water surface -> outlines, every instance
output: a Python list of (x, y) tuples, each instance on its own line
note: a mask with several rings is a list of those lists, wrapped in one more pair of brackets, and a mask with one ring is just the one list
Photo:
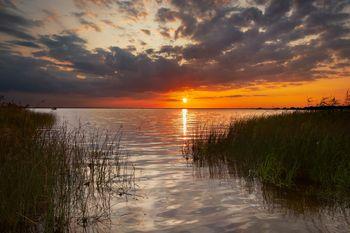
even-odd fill
[(108, 129), (110, 133), (122, 131), (122, 148), (127, 151), (136, 167), (137, 196), (126, 201), (112, 201), (112, 224), (107, 226), (103, 231), (120, 232), (198, 232), (202, 233), (211, 232), (349, 232), (349, 209), (331, 207), (315, 202), (310, 198), (267, 188), (258, 183), (251, 185), (246, 184), (243, 180), (226, 176), (210, 176), (205, 169), (199, 171), (193, 168), (182, 156), (181, 149), (185, 142), (198, 130), (199, 126), (222, 125), (227, 124), (230, 120), (266, 114), (277, 114), (279, 111), (269, 110), (199, 109), (59, 109), (54, 112), (61, 123), (66, 121), (69, 127), (76, 127), (80, 125), (91, 128)]

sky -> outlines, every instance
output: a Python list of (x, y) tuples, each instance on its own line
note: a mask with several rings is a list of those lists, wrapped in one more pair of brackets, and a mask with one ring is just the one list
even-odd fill
[[(335, 97), (342, 100), (350, 86), (350, 0), (344, 0), (146, 0), (0, 0), (0, 94), (7, 99), (34, 106), (79, 107), (131, 107), (210, 108), (279, 107), (306, 106), (308, 97), (314, 105), (323, 97)], [(181, 101), (187, 97), (187, 104)]]

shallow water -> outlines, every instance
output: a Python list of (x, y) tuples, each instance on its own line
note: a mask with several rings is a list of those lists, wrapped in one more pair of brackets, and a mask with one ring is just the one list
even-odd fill
[[(111, 224), (100, 230), (104, 232), (213, 232), (349, 232), (350, 226), (349, 209), (324, 206), (309, 198), (299, 197), (298, 194), (286, 193), (267, 188), (258, 183), (250, 185), (237, 178), (231, 178), (225, 175), (212, 177), (203, 169), (199, 171), (195, 169), (182, 157), (181, 150), (186, 140), (203, 125), (225, 125), (229, 120), (258, 115), (280, 113), (273, 110), (193, 109), (59, 109), (51, 112), (57, 115), (59, 122), (67, 122), (69, 127), (83, 126), (101, 129), (108, 129), (110, 133), (122, 131), (122, 148), (127, 151), (136, 167), (137, 196), (130, 198), (126, 201), (112, 200)], [(37, 111), (52, 111), (41, 109)]]

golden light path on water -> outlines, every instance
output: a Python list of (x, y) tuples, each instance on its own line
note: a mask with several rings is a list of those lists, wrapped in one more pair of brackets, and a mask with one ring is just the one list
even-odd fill
[(182, 123), (183, 135), (184, 139), (186, 139), (187, 133), (187, 114), (188, 110), (186, 109), (182, 109)]

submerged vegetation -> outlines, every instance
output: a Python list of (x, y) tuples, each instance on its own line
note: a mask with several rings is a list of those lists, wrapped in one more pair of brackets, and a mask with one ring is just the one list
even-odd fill
[(211, 170), (222, 170), (225, 165), (231, 174), (252, 180), (257, 179), (264, 183), (290, 189), (307, 189), (310, 194), (314, 194), (323, 198), (344, 198), (349, 199), (350, 187), (350, 110), (334, 110), (332, 111), (287, 111), (280, 114), (257, 117), (234, 121), (226, 129), (211, 129), (190, 140), (183, 153), (191, 156), (195, 165), (199, 167), (209, 166)]
[(0, 106), (0, 232), (66, 232), (73, 231), (80, 227), (85, 228), (109, 219), (110, 211), (110, 199), (114, 196), (127, 196), (134, 184), (133, 171), (128, 164), (125, 157), (119, 151), (119, 138), (120, 134), (116, 134), (112, 137), (106, 134), (88, 132), (81, 128), (71, 130), (64, 126), (55, 126), (55, 117), (51, 114), (34, 112), (14, 104), (2, 102)]

